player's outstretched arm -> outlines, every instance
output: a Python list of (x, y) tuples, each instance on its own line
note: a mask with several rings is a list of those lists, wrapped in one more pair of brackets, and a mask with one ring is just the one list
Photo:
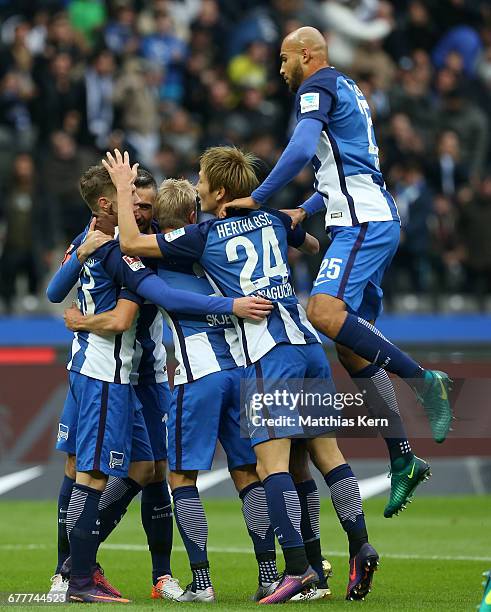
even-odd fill
[(113, 238), (105, 234), (98, 230), (95, 230), (96, 218), (94, 217), (90, 223), (89, 230), (84, 241), (82, 243), (83, 233), (76, 237), (71, 246), (67, 251), (60, 267), (51, 280), (47, 288), (46, 293), (49, 300), (54, 303), (60, 303), (65, 299), (78, 280), (82, 265), (91, 254), (104, 244)]
[(148, 300), (162, 307), (166, 310), (190, 314), (234, 314), (242, 318), (247, 318), (258, 320), (265, 317), (272, 310), (273, 306), (269, 301), (261, 297), (252, 296), (245, 298), (232, 299), (227, 297), (207, 296), (187, 291), (172, 288), (155, 274), (149, 274), (135, 288), (126, 283), (129, 288)]
[(122, 252), (128, 255), (162, 258), (162, 253), (158, 245), (155, 235), (148, 235), (140, 234), (134, 215), (133, 207), (134, 195), (134, 182), (139, 164), (130, 165), (128, 152), (123, 155), (116, 149), (113, 156), (109, 151), (106, 155), (107, 159), (103, 159), (102, 163), (110, 175), (117, 192), (118, 214), (119, 240)]
[(263, 183), (251, 194), (251, 198), (246, 198), (229, 202), (221, 210), (220, 218), (224, 218), (228, 208), (238, 208), (237, 202), (242, 202), (242, 209), (251, 207), (250, 199), (257, 205), (263, 204), (277, 192), (288, 184), (305, 166), (315, 154), (323, 126), (322, 122), (317, 119), (305, 118), (299, 121), (287, 146), (274, 168)]
[(70, 308), (65, 310), (64, 315), (65, 324), (67, 328), (73, 331), (86, 331), (95, 333), (104, 336), (109, 336), (122, 333), (130, 328), (134, 320), (139, 308), (138, 304), (132, 301), (125, 299), (119, 299), (114, 309), (99, 314), (83, 315), (74, 302)]

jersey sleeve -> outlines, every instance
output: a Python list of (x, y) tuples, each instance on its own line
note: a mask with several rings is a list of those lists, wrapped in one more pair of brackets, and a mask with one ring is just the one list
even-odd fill
[(82, 242), (85, 234), (83, 232), (74, 239), (66, 251), (60, 267), (50, 281), (46, 290), (46, 294), (49, 300), (53, 303), (59, 303), (63, 301), (77, 282), (82, 267), (77, 258), (76, 251)]
[(206, 222), (201, 224), (195, 224), (174, 230), (165, 234), (158, 234), (157, 237), (158, 244), (163, 257), (170, 260), (183, 260), (190, 264), (199, 261), (204, 251), (205, 247), (208, 230), (210, 224)]
[(306, 118), (315, 119), (321, 121), (326, 127), (328, 123), (328, 115), (332, 109), (336, 94), (336, 92), (331, 90), (331, 86), (314, 84), (310, 85), (306, 84), (305, 88), (300, 89), (297, 95), (296, 104), (296, 117), (298, 122)]
[(123, 299), (134, 302), (139, 306), (142, 306), (145, 301), (144, 298), (125, 287), (123, 287), (118, 295), (118, 299)]
[(306, 231), (300, 226), (302, 225), (297, 225), (293, 231), (291, 228), (291, 224), (292, 220), (288, 215), (278, 210), (262, 207), (262, 210), (266, 211), (270, 214), (273, 215), (281, 221), (286, 231), (287, 237), (287, 241), (288, 245), (293, 247), (298, 248), (304, 244), (306, 236)]
[(119, 243), (116, 239), (105, 244), (98, 250), (102, 265), (106, 271), (113, 279), (119, 285), (137, 293), (138, 287), (142, 280), (154, 272), (145, 266), (139, 257), (123, 255), (120, 249)]

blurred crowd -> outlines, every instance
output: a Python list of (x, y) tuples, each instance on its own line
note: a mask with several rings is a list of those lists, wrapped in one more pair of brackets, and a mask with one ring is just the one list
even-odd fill
[[(413, 295), (416, 300), (432, 298), (432, 308), (446, 303), (448, 296), (471, 296), (473, 307), (486, 309), (491, 291), (491, 149), (489, 139), (491, 120), (491, 2), (483, 0), (142, 0), (0, 0), (0, 297), (5, 311), (46, 307), (39, 299), (58, 254), (85, 225), (89, 215), (77, 191), (78, 176), (108, 148), (124, 148), (159, 180), (182, 176), (196, 181), (197, 157), (208, 145), (233, 144), (251, 150), (272, 167), (293, 128), (292, 99), (279, 75), (279, 42), (289, 32), (305, 24), (319, 27), (328, 37), (331, 63), (357, 80), (371, 106), (387, 184), (397, 200), (403, 224), (401, 246), (384, 286), (391, 305), (402, 295)], [(311, 194), (312, 174), (307, 167), (271, 204), (280, 208), (294, 208)], [(320, 261), (292, 254), (297, 291), (307, 294)], [(328, 245), (321, 214), (308, 222), (308, 228)]]

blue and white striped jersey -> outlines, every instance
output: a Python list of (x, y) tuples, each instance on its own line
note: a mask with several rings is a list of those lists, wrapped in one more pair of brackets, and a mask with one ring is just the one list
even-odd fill
[[(233, 368), (244, 365), (240, 346), (232, 317), (227, 315), (192, 315), (162, 310), (165, 318), (172, 332), (175, 350), (175, 355), (178, 365), (175, 372), (174, 383), (180, 384), (196, 380), (214, 372)], [(157, 272), (161, 278), (174, 288), (182, 289), (205, 295), (214, 295), (215, 293), (199, 264), (190, 264), (186, 262), (164, 260), (159, 260)]]
[[(145, 267), (139, 258), (122, 257), (118, 242), (112, 241), (102, 246), (89, 257), (82, 267), (77, 288), (78, 306), (84, 314), (97, 314), (113, 309), (120, 295), (122, 286), (129, 285), (134, 288), (153, 271)], [(71, 350), (71, 354), (67, 369), (72, 370), (99, 380), (124, 384), (129, 384), (133, 361), (136, 330), (136, 319), (130, 329), (120, 334), (105, 337), (89, 332), (75, 332)]]
[(307, 118), (317, 119), (322, 122), (323, 128), (316, 152), (312, 162), (315, 174), (315, 189), (323, 196), (326, 207), (326, 226), (350, 226), (369, 221), (380, 221), (399, 220), (396, 204), (386, 188), (380, 169), (377, 147), (369, 105), (361, 91), (353, 80), (331, 67), (326, 67), (315, 73), (303, 82), (296, 95), (295, 105), (297, 121)]
[(163, 343), (163, 319), (162, 314), (157, 306), (146, 301), (141, 305), (136, 323), (135, 347), (130, 378), (130, 382), (134, 385), (159, 383), (168, 381), (168, 377), (166, 364), (167, 356), (165, 347)]
[(258, 322), (232, 318), (238, 334), (246, 366), (254, 363), (279, 343), (303, 344), (319, 342), (317, 335), (295, 295), (287, 262), (288, 245), (299, 247), (305, 241), (305, 231), (299, 226), (292, 232), (290, 217), (278, 211), (264, 208), (258, 211), (250, 211), (243, 215), (222, 220), (214, 219), (180, 229), (157, 237), (164, 260), (171, 263), (178, 262), (189, 265), (197, 262), (201, 263), (212, 286), (219, 294), (234, 298), (254, 294), (260, 294), (272, 300), (276, 306), (273, 311), (265, 320)]
[[(137, 302), (140, 306), (136, 326), (135, 344), (130, 379), (131, 384), (149, 384), (165, 382), (168, 378), (166, 364), (167, 355), (163, 340), (163, 319), (158, 307), (144, 300), (127, 290), (122, 290), (118, 297)], [(65, 277), (68, 272), (64, 265), (71, 257), (76, 257), (75, 251), (83, 241), (88, 230), (88, 225), (84, 231), (75, 238), (66, 252), (62, 265), (56, 274), (52, 282), (57, 282), (61, 289), (67, 288), (60, 300), (64, 298), (75, 282), (79, 288), (81, 285), (78, 272), (76, 278)]]

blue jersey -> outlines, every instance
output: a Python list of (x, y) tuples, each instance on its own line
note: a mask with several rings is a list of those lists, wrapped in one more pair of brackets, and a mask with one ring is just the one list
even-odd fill
[(310, 117), (323, 123), (323, 127), (315, 155), (312, 161), (315, 174), (315, 188), (323, 196), (326, 207), (326, 226), (353, 226), (363, 222), (399, 220), (397, 208), (392, 197), (386, 189), (380, 169), (377, 146), (369, 106), (363, 94), (353, 80), (331, 67), (327, 67), (318, 71), (303, 82), (296, 95), (295, 105), (297, 121)]
[[(175, 373), (174, 384), (180, 384), (194, 381), (209, 374), (243, 365), (242, 353), (235, 328), (230, 315), (192, 315), (175, 312), (168, 312), (163, 310), (164, 316), (173, 334), (175, 353), (178, 364)], [(165, 260), (159, 260), (158, 269), (158, 275), (172, 287), (186, 290), (205, 295), (215, 295), (214, 290), (205, 276), (203, 269), (198, 263), (190, 264), (186, 261), (172, 262)]]
[[(81, 269), (77, 290), (79, 307), (84, 314), (96, 314), (112, 310), (120, 296), (122, 286), (127, 286), (135, 291), (139, 283), (153, 272), (144, 266), (140, 259), (126, 256), (122, 257), (118, 242), (113, 240), (100, 247), (86, 261)], [(129, 384), (135, 345), (136, 319), (128, 330), (120, 334), (105, 337), (89, 332), (75, 332), (68, 369), (102, 381)]]
[(267, 318), (259, 322), (233, 318), (237, 331), (246, 365), (254, 363), (279, 343), (304, 344), (320, 342), (316, 332), (308, 321), (304, 310), (295, 296), (287, 260), (288, 245), (295, 247), (301, 246), (305, 240), (305, 232), (300, 226), (291, 231), (291, 219), (286, 215), (273, 209), (264, 209), (222, 220), (214, 219), (156, 236), (164, 259), (172, 263), (181, 261), (190, 265), (196, 262), (201, 263), (213, 288), (222, 295), (235, 298), (255, 294), (263, 295), (274, 302), (274, 310)]
[[(118, 297), (132, 300), (140, 304), (140, 308), (136, 325), (135, 347), (130, 378), (131, 384), (150, 384), (166, 382), (168, 378), (166, 364), (166, 351), (162, 341), (163, 335), (163, 319), (158, 307), (142, 299), (128, 291), (123, 291)], [(67, 250), (61, 267), (57, 274), (63, 295), (57, 297), (60, 301), (65, 298), (72, 286), (79, 281), (79, 274), (82, 266), (73, 267), (73, 277), (71, 272), (66, 278), (61, 278), (69, 269), (63, 265), (72, 257), (76, 258), (75, 251), (83, 241), (88, 228), (75, 238)]]
[(167, 356), (165, 347), (163, 343), (163, 317), (158, 307), (146, 300), (140, 307), (136, 326), (135, 347), (130, 378), (131, 384), (135, 385), (150, 384), (166, 382), (168, 378), (166, 363)]

